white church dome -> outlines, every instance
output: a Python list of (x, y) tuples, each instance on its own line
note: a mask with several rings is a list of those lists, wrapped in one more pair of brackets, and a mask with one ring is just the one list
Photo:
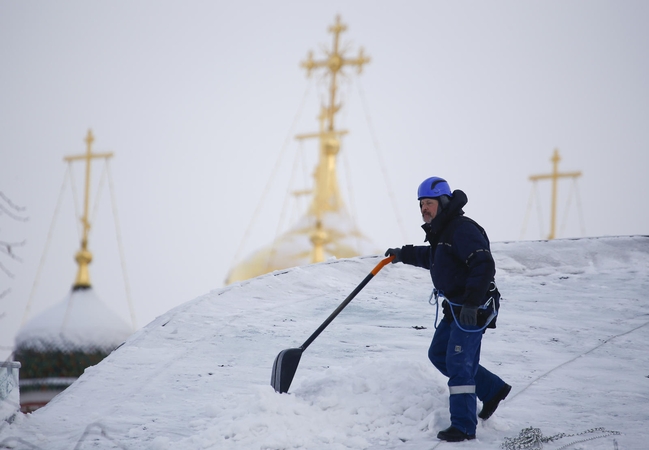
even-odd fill
[(28, 349), (38, 351), (49, 351), (53, 350), (68, 351), (88, 351), (97, 350), (110, 351), (122, 344), (133, 331), (127, 322), (105, 305), (99, 298), (93, 288), (72, 290), (62, 301), (34, 317), (23, 326), (16, 336), (15, 345), (16, 349)]

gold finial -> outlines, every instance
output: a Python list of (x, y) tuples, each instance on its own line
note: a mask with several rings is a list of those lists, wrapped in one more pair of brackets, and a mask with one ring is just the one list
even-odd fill
[(85, 141), (87, 145), (87, 153), (90, 153), (92, 144), (94, 141), (94, 136), (91, 129), (89, 129), (87, 135), (85, 139)]
[(88, 236), (91, 225), (89, 221), (89, 206), (90, 188), (91, 160), (94, 158), (109, 158), (113, 156), (112, 152), (102, 153), (92, 153), (92, 145), (95, 139), (90, 128), (85, 139), (86, 145), (86, 153), (81, 155), (68, 156), (63, 159), (69, 163), (75, 160), (85, 160), (86, 166), (85, 174), (84, 207), (83, 215), (80, 219), (83, 226), (83, 232), (80, 250), (75, 254), (75, 259), (79, 267), (73, 289), (86, 289), (91, 287), (88, 266), (92, 260), (92, 254), (88, 249)]
[(336, 37), (337, 36), (342, 32), (347, 31), (347, 26), (341, 22), (341, 19), (340, 15), (337, 15), (335, 24), (329, 27), (328, 31), (334, 33)]
[(336, 130), (335, 125), (335, 115), (340, 111), (342, 104), (337, 100), (338, 76), (346, 66), (356, 66), (360, 74), (364, 65), (370, 62), (370, 58), (366, 56), (361, 48), (357, 58), (346, 58), (344, 54), (340, 49), (340, 34), (348, 29), (342, 22), (340, 16), (337, 16), (334, 24), (327, 29), (333, 34), (333, 45), (330, 51), (325, 50), (325, 59), (315, 61), (311, 50), (307, 55), (307, 59), (300, 64), (307, 70), (307, 77), (315, 70), (323, 68), (330, 81), (328, 103), (321, 106), (321, 110), (319, 115), (320, 129), (318, 133), (303, 134), (296, 136), (297, 139), (314, 138), (319, 138), (319, 161), (314, 174), (315, 184), (312, 203), (309, 212), (316, 220), (316, 228), (312, 231), (311, 240), (314, 246), (313, 251), (313, 262), (321, 262), (324, 258), (324, 244), (327, 237), (327, 231), (323, 228), (321, 220), (325, 212), (336, 212), (343, 208), (342, 198), (339, 191), (336, 170), (336, 164), (337, 156), (340, 150), (340, 137), (348, 133), (344, 130)]
[(315, 263), (324, 261), (324, 247), (328, 240), (328, 233), (323, 229), (321, 221), (317, 220), (315, 227), (310, 236), (310, 239), (313, 245), (313, 249), (312, 253), (311, 262)]
[(561, 159), (559, 155), (559, 151), (555, 148), (551, 161), (553, 166), (552, 174), (533, 175), (528, 178), (532, 181), (537, 181), (543, 179), (552, 179), (551, 215), (551, 224), (550, 233), (548, 237), (549, 240), (555, 239), (556, 235), (555, 231), (556, 229), (556, 214), (557, 192), (557, 185), (558, 179), (567, 177), (576, 178), (582, 175), (580, 171), (560, 173), (558, 170), (558, 165)]

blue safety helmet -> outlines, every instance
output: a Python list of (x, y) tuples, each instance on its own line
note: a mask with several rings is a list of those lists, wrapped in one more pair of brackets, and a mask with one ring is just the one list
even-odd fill
[(418, 189), (418, 200), (421, 200), (423, 198), (437, 198), (443, 195), (447, 196), (452, 197), (452, 193), (448, 184), (444, 179), (437, 177), (430, 177), (421, 183)]

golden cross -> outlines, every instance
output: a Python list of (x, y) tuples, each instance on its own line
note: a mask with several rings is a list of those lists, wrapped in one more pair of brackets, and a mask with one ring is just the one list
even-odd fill
[(557, 190), (557, 182), (559, 178), (571, 177), (574, 178), (581, 176), (581, 171), (559, 173), (558, 168), (558, 164), (561, 158), (560, 158), (558, 149), (555, 149), (551, 160), (553, 164), (553, 170), (551, 174), (535, 175), (530, 176), (529, 179), (534, 182), (543, 179), (551, 179), (552, 181), (551, 217), (551, 227), (549, 237), (547, 238), (551, 240), (555, 238), (556, 206)]
[(338, 73), (342, 71), (345, 66), (357, 66), (359, 75), (362, 71), (363, 65), (370, 62), (370, 58), (365, 56), (363, 48), (361, 47), (357, 58), (345, 58), (344, 52), (340, 51), (340, 34), (347, 30), (347, 26), (341, 22), (340, 16), (337, 16), (335, 24), (329, 28), (329, 32), (333, 33), (334, 37), (333, 44), (333, 49), (329, 52), (325, 50), (326, 55), (326, 59), (318, 61), (314, 60), (312, 51), (308, 52), (307, 60), (300, 64), (307, 70), (307, 76), (310, 76), (313, 70), (319, 68), (326, 68), (331, 78), (329, 104), (326, 108), (327, 127), (328, 131), (334, 131), (334, 116), (340, 109), (341, 105), (336, 105), (337, 87), (337, 79)]
[(90, 288), (90, 283), (88, 265), (92, 260), (92, 255), (88, 249), (88, 234), (91, 225), (88, 218), (89, 208), (90, 186), (91, 160), (94, 158), (109, 158), (113, 156), (113, 152), (97, 153), (92, 153), (92, 144), (94, 141), (94, 137), (90, 128), (85, 139), (86, 145), (86, 150), (85, 154), (64, 157), (64, 160), (70, 163), (75, 160), (85, 160), (86, 164), (85, 173), (84, 206), (84, 210), (83, 215), (80, 219), (83, 225), (83, 235), (81, 243), (81, 248), (77, 253), (75, 258), (79, 266), (77, 277), (74, 285), (74, 289), (85, 288)]

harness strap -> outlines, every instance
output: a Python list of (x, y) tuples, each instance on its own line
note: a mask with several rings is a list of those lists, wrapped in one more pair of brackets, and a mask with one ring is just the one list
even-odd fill
[[(477, 329), (466, 329), (460, 324), (453, 307), (461, 307), (461, 304), (451, 302), (448, 298), (444, 296), (443, 292), (435, 288), (434, 288), (429, 298), (429, 304), (436, 306), (436, 312), (434, 329), (437, 329), (437, 322), (439, 314), (439, 299), (445, 300), (450, 306), (451, 313), (456, 324), (460, 330), (471, 333), (484, 331), (495, 318), (498, 314), (498, 310), (496, 308), (496, 303), (494, 297), (492, 296), (482, 305), (477, 308), (485, 310), (488, 309), (493, 302), (492, 312), (483, 326)], [(489, 291), (492, 292), (496, 290), (495, 282), (492, 281), (492, 289)], [(432, 298), (436, 299), (434, 303), (431, 302)]]

